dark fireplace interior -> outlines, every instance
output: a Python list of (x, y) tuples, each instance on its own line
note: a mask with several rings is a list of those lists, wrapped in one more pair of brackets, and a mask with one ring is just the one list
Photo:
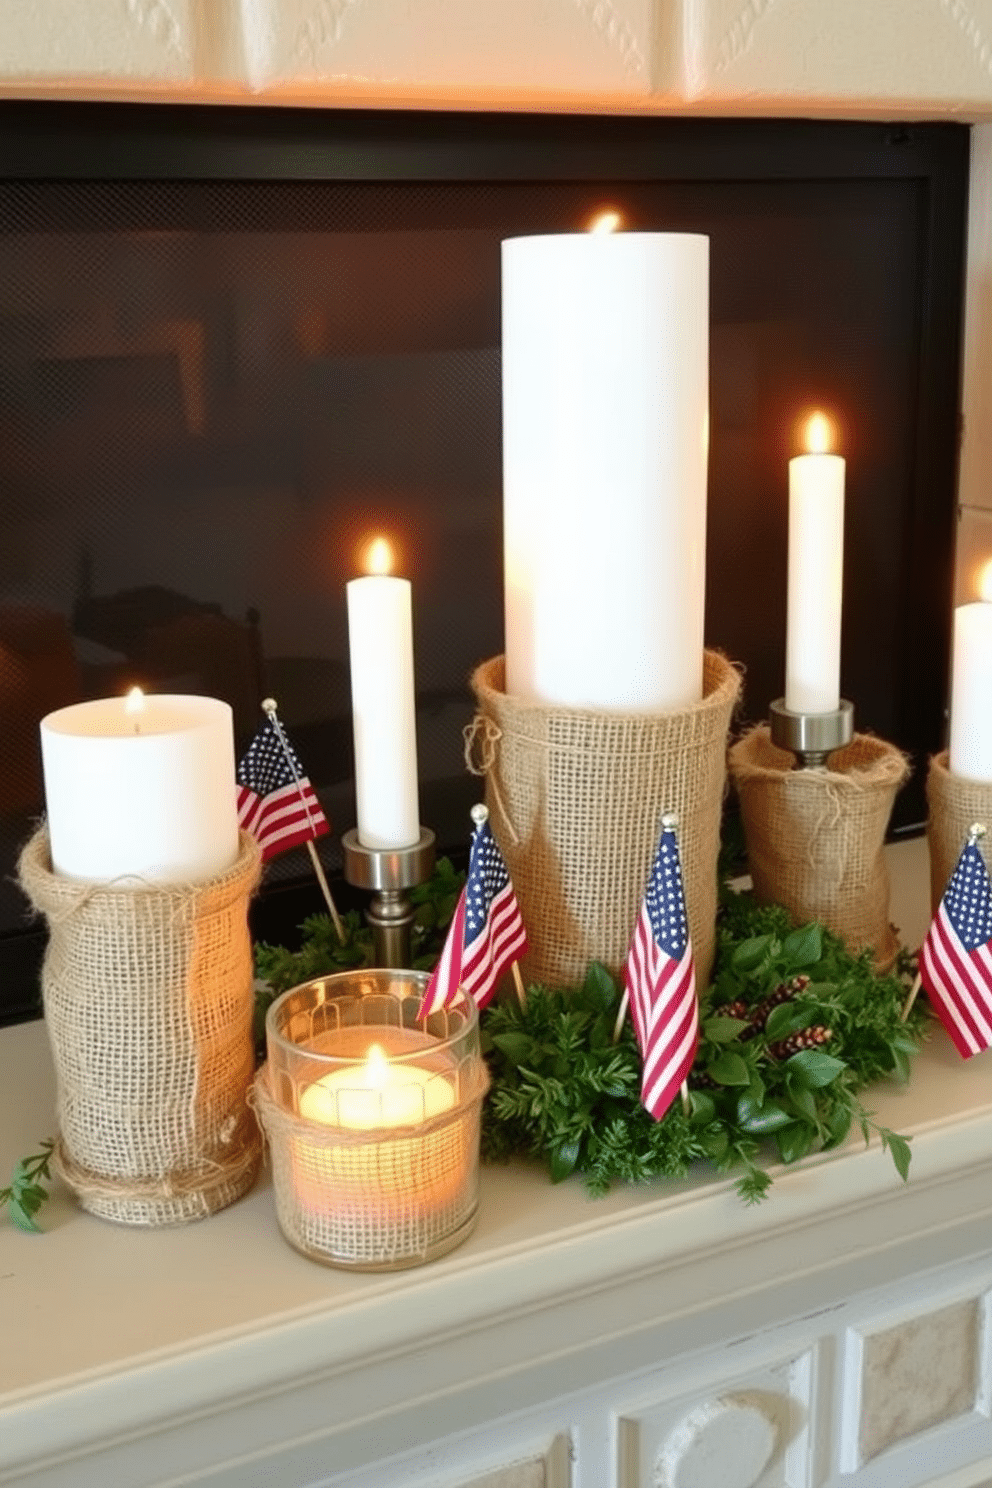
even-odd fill
[[(582, 230), (599, 207), (616, 206), (630, 229), (703, 232), (711, 236), (711, 422), (706, 639), (745, 667), (744, 721), (760, 720), (783, 689), (787, 470), (801, 416), (818, 406), (832, 417), (848, 467), (842, 693), (855, 702), (857, 726), (890, 739), (915, 757), (915, 780), (899, 799), (893, 829), (910, 832), (924, 820), (921, 762), (943, 742), (953, 545), (968, 132), (965, 127), (310, 111), (9, 103), (0, 110), (0, 1021), (32, 1012), (42, 939), (13, 880), (17, 851), (43, 810), (37, 722), (54, 707), (127, 689), (204, 692), (232, 703), (240, 750), (260, 723), (259, 700), (272, 694), (335, 829), (320, 850), (332, 879), (340, 873), (339, 833), (355, 823), (344, 587), (369, 536), (388, 535), (413, 586), (422, 818), (450, 853), (463, 851), (479, 786), (462, 765), (462, 729), (473, 711), (466, 679), (477, 662), (502, 650), (499, 241), (512, 234)], [(281, 938), (321, 903), (302, 848), (273, 861), (254, 917), (257, 934)]]

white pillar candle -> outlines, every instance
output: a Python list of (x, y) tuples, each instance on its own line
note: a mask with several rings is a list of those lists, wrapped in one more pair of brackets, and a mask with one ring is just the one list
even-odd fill
[(949, 769), (953, 774), (977, 781), (992, 782), (992, 601), (992, 563), (983, 572), (981, 584), (982, 600), (957, 607), (954, 616), (950, 720)]
[(696, 702), (702, 693), (708, 415), (708, 238), (699, 235), (595, 232), (510, 239), (502, 247), (504, 528), (507, 691), (547, 703), (618, 711), (662, 712)]
[[(411, 593), (410, 581), (377, 571), (347, 583), (358, 837), (364, 848), (397, 850), (417, 843), (420, 833), (418, 791)], [(376, 544), (369, 560), (372, 566), (388, 567), (392, 560), (387, 543)]]
[(232, 711), (226, 702), (201, 696), (141, 695), (134, 697), (96, 700), (67, 707), (46, 716), (40, 726), (47, 816), (54, 872), (74, 880), (96, 882), (135, 878), (156, 884), (201, 883), (232, 866), (239, 852)]
[(836, 711), (840, 701), (840, 652), (843, 564), (845, 460), (828, 452), (831, 428), (821, 414), (815, 414), (806, 427), (807, 452), (789, 462), (789, 510), (785, 706), (793, 712), (817, 714)]

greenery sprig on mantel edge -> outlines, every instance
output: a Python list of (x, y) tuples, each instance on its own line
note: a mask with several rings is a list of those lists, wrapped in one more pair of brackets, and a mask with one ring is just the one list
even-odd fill
[(11, 1219), (21, 1229), (38, 1233), (40, 1228), (34, 1217), (49, 1197), (47, 1185), (51, 1180), (51, 1160), (55, 1141), (48, 1139), (40, 1143), (38, 1152), (18, 1160), (14, 1168), (10, 1186), (0, 1189), (0, 1209), (6, 1206)]

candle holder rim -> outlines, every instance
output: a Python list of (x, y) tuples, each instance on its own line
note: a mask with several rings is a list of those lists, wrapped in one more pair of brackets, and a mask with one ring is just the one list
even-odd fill
[[(336, 1054), (314, 1049), (306, 1044), (296, 1043), (277, 1027), (277, 1020), (291, 998), (309, 989), (337, 984), (342, 991), (348, 982), (379, 980), (393, 984), (398, 978), (407, 980), (417, 997), (422, 999), (429, 981), (429, 974), (423, 971), (387, 968), (364, 968), (316, 976), (285, 990), (276, 997), (266, 1011), (265, 1028), (267, 1050), (273, 1044), (285, 1053), (306, 1055), (307, 1060), (326, 1067), (327, 1071), (361, 1067), (366, 1061), (369, 1049), (353, 1054)], [(464, 1020), (459, 1027), (444, 1036), (429, 1034), (425, 1027), (421, 1030), (431, 1041), (430, 1048), (420, 1047), (406, 1052), (388, 1053), (388, 1061), (392, 1065), (422, 1064), (425, 1056), (434, 1057), (445, 1053), (461, 1040), (472, 1039), (479, 1022), (478, 1009), (472, 998), (460, 988), (456, 998), (445, 1011), (458, 1013)], [(373, 1031), (379, 1027), (385, 1032), (396, 1028), (416, 1032), (425, 1019), (412, 1024), (394, 1023), (347, 1025)], [(403, 999), (386, 986), (355, 994), (360, 999), (364, 996), (393, 996), (398, 1005)]]

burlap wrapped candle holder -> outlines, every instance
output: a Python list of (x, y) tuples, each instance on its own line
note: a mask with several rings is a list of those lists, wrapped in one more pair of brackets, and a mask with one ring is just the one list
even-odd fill
[(35, 908), (45, 915), (51, 932), (42, 971), (44, 1012), (57, 1078), (56, 1169), (87, 1211), (107, 1220), (147, 1227), (184, 1223), (216, 1212), (247, 1192), (257, 1173), (262, 1143), (246, 1098), (253, 1074), (253, 968), (246, 907), (260, 874), (260, 853), (253, 838), (242, 832), (238, 860), (228, 871), (203, 884), (164, 887), (83, 884), (52, 873), (47, 832), (42, 828), (27, 842), (19, 861), (20, 882)]
[(463, 994), (451, 1005), (420, 1019), (419, 1011), (428, 983), (427, 973), (388, 969), (357, 969), (311, 980), (280, 995), (266, 1016), (267, 1061), (256, 1077), (252, 1098), (269, 1144), (278, 1222), (286, 1241), (308, 1257), (334, 1266), (367, 1271), (404, 1269), (438, 1258), (468, 1238), (477, 1217), (481, 1106), (490, 1082), (480, 1048), (478, 1013), (472, 1000)]
[(890, 967), (898, 950), (898, 938), (889, 920), (889, 879), (883, 851), (886, 830), (897, 790), (909, 775), (908, 761), (896, 747), (872, 736), (856, 734), (850, 744), (832, 754), (825, 769), (795, 770), (793, 755), (772, 745), (767, 725), (761, 724), (732, 746), (728, 756), (729, 770), (739, 798), (751, 876), (757, 901), (783, 905), (795, 925), (817, 920), (840, 937), (853, 953), (870, 947), (877, 969)]
[(935, 913), (967, 839), (971, 825), (977, 822), (987, 827), (987, 834), (977, 842), (987, 865), (992, 864), (992, 783), (975, 781), (953, 774), (948, 767), (949, 756), (946, 750), (931, 758), (926, 785), (928, 808), (927, 836), (929, 852), (931, 910)]
[(659, 836), (662, 812), (677, 813), (686, 902), (699, 986), (706, 986), (714, 955), (718, 856), (729, 722), (740, 692), (740, 675), (725, 657), (706, 651), (702, 702), (663, 715), (619, 714), (542, 705), (506, 694), (504, 657), (493, 658), (477, 668), (471, 680), (479, 708), (466, 740), (469, 767), (485, 777), (490, 820), (506, 861), (530, 939), (523, 965), (525, 979), (554, 987), (580, 983), (591, 960), (599, 960), (618, 975), (625, 959)]

